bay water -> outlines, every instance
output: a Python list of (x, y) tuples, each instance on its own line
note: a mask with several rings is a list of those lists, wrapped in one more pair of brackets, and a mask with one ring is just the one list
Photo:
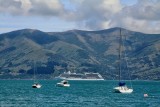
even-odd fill
[[(32, 88), (33, 81), (31, 80), (0, 80), (0, 107), (160, 107), (160, 81), (133, 81), (132, 83), (134, 90), (132, 94), (127, 94), (113, 93), (113, 88), (118, 85), (118, 81), (69, 81), (69, 82), (71, 86), (67, 88), (65, 87), (57, 87), (55, 86), (57, 82), (61, 82), (58, 80), (42, 80), (38, 81), (43, 85), (40, 89), (36, 89)], [(145, 98), (143, 94), (147, 93), (148, 97)]]

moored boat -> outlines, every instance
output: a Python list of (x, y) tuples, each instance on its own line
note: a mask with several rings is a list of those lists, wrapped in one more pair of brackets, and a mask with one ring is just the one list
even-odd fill
[(36, 71), (37, 73), (36, 63), (34, 61), (34, 85), (33, 83), (32, 88), (41, 88), (43, 86), (37, 82), (39, 81), (37, 80), (36, 79)]
[(62, 81), (56, 84), (56, 86), (61, 87), (70, 87), (70, 85), (67, 80), (62, 80)]
[(32, 88), (41, 88), (42, 85), (37, 83), (36, 83), (32, 85)]
[[(131, 87), (132, 88), (128, 88), (125, 82), (122, 82), (121, 77), (121, 70), (122, 72), (121, 63), (122, 63), (121, 60), (122, 60), (121, 56), (122, 46), (120, 45), (123, 45), (121, 32), (121, 28), (120, 31), (120, 37), (119, 50), (119, 68), (118, 72), (119, 82), (118, 86), (113, 88), (113, 91), (116, 93), (124, 93), (128, 94), (133, 92), (132, 84)], [(129, 82), (131, 83), (131, 81)]]

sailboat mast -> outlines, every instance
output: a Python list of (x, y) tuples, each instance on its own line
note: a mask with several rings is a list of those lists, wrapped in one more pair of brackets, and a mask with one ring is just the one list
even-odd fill
[(119, 46), (119, 83), (121, 80), (121, 54), (122, 46), (121, 45), (122, 41), (121, 28), (120, 29), (120, 33)]
[(36, 64), (34, 60), (34, 84), (36, 82), (35, 79), (36, 79), (35, 75), (36, 69)]

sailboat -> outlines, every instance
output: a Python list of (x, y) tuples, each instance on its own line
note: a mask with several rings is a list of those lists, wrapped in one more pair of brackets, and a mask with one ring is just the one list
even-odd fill
[(33, 83), (32, 88), (41, 88), (42, 85), (38, 83), (38, 81), (36, 79), (36, 75), (35, 77), (37, 70), (36, 65), (34, 61), (34, 85)]
[(128, 94), (133, 92), (133, 88), (131, 87), (132, 88), (128, 88), (125, 82), (122, 82), (121, 77), (121, 61), (122, 57), (121, 59), (122, 44), (123, 44), (122, 40), (121, 29), (120, 30), (120, 36), (119, 49), (119, 75), (118, 73), (119, 79), (119, 83), (117, 87), (114, 87), (113, 91), (116, 93), (128, 93)]

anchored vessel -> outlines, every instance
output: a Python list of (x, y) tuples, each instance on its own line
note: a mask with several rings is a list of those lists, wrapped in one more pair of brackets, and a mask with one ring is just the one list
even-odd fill
[(67, 80), (62, 80), (61, 82), (57, 83), (57, 85), (55, 86), (62, 87), (70, 87), (70, 85)]
[(104, 80), (104, 78), (98, 73), (72, 73), (69, 71), (67, 72), (66, 72), (62, 74), (58, 77), (59, 79), (72, 80)]
[(36, 83), (32, 85), (32, 88), (41, 88), (42, 85), (37, 83)]
[(133, 91), (132, 85), (131, 84), (131, 88), (128, 88), (125, 82), (122, 82), (121, 77), (121, 60), (122, 60), (121, 56), (122, 46), (120, 45), (123, 45), (121, 32), (121, 28), (120, 31), (120, 37), (119, 50), (119, 72), (118, 70), (119, 76), (118, 74), (119, 78), (119, 83), (117, 87), (113, 87), (115, 88), (113, 89), (115, 93), (132, 93)]
[(36, 80), (36, 76), (35, 76), (37, 71), (36, 64), (34, 61), (34, 85), (33, 83), (32, 88), (41, 88), (41, 86), (43, 85), (39, 84), (38, 80)]

